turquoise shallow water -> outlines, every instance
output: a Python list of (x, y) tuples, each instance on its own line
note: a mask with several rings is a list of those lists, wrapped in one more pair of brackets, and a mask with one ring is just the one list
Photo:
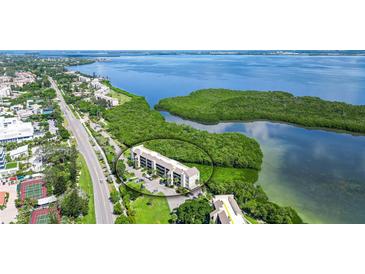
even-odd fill
[[(239, 89), (280, 90), (288, 91), (298, 95), (308, 95), (355, 104), (365, 104), (365, 57), (347, 56), (334, 57), (280, 56), (187, 56), (129, 56), (110, 58), (110, 62), (102, 62), (71, 68), (89, 74), (95, 73), (109, 78), (114, 85), (145, 97), (152, 107), (161, 98), (187, 94), (192, 91), (200, 88), (219, 87)], [(264, 162), (259, 181), (271, 199), (282, 205), (289, 205), (296, 208), (305, 221), (313, 223), (365, 223), (365, 137), (319, 130), (312, 130), (283, 124), (266, 122), (238, 123), (224, 123), (206, 126), (163, 113), (168, 121), (188, 124), (194, 127), (212, 132), (239, 132), (258, 140), (264, 153)]]

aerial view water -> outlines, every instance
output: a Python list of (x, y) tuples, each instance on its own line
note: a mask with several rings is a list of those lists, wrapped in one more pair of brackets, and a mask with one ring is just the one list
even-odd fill
[[(204, 88), (220, 88), (287, 91), (299, 96), (308, 95), (334, 101), (341, 101), (353, 104), (365, 105), (365, 56), (283, 56), (209, 55), (151, 55), (147, 56), (123, 56), (110, 58), (106, 61), (69, 68), (88, 74), (94, 74), (110, 78), (113, 85), (145, 97), (152, 107), (162, 98), (189, 94), (193, 90)], [(167, 121), (188, 124), (194, 127), (212, 132), (238, 132), (254, 138), (259, 142), (264, 153), (264, 163), (258, 180), (272, 200), (282, 205), (289, 205), (296, 209), (306, 222), (315, 223), (365, 223), (365, 137), (342, 133), (313, 129), (307, 129), (290, 125), (262, 121), (243, 123), (221, 123), (217, 125), (204, 125), (179, 118), (163, 112)]]

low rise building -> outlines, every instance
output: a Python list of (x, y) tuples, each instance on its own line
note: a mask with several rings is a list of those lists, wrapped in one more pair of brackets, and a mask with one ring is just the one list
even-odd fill
[(32, 73), (28, 72), (16, 72), (15, 75), (17, 77), (13, 78), (13, 82), (18, 86), (21, 87), (27, 84), (31, 83), (35, 81), (35, 77)]
[(198, 169), (194, 167), (191, 168), (184, 165), (179, 162), (162, 155), (156, 152), (146, 148), (142, 145), (132, 147), (131, 152), (131, 157), (134, 162), (136, 167), (141, 167), (156, 171), (157, 175), (163, 178), (166, 178), (168, 185), (172, 185), (184, 187), (188, 189), (193, 189), (197, 187), (200, 179), (200, 173)]
[(34, 133), (34, 129), (31, 122), (23, 122), (16, 117), (7, 118), (3, 117), (0, 117), (0, 143), (12, 142), (16, 142), (33, 139)]
[(95, 91), (95, 98), (98, 100), (103, 100), (107, 102), (109, 106), (110, 107), (117, 106), (119, 103), (118, 99), (108, 96), (105, 94), (101, 92), (97, 91), (96, 93)]
[(118, 99), (108, 96), (108, 95), (110, 92), (110, 88), (100, 82), (99, 79), (95, 79), (91, 81), (90, 85), (94, 88), (96, 89), (94, 96), (97, 100), (102, 100), (106, 101), (110, 108), (118, 105), (119, 103)]
[(11, 93), (11, 88), (8, 86), (1, 86), (0, 84), (0, 99), (2, 98), (11, 96), (12, 92)]
[(98, 90), (101, 89), (103, 89), (108, 88), (100, 82), (99, 79), (93, 79), (90, 84), (92, 87)]
[(213, 203), (215, 210), (209, 214), (212, 222), (220, 224), (249, 224), (244, 217), (242, 212), (233, 196), (235, 195), (217, 195), (213, 197)]
[(18, 110), (17, 113), (17, 117), (18, 115), (19, 119), (24, 120), (28, 118), (34, 114), (32, 110), (28, 109), (21, 109), (23, 110)]
[(29, 154), (28, 149), (28, 145), (24, 145), (26, 146), (22, 146), (10, 151), (9, 154), (10, 158), (13, 160), (17, 159), (23, 156), (28, 156)]
[(58, 128), (56, 126), (55, 120), (48, 120), (49, 131), (52, 135), (56, 135), (57, 133)]
[(78, 78), (80, 82), (89, 82), (92, 80), (88, 77), (87, 77), (80, 75)]
[(16, 112), (23, 109), (23, 105), (21, 104), (17, 104), (10, 107), (10, 109), (11, 111)]
[(52, 195), (53, 196), (49, 196), (44, 198), (37, 199), (39, 200), (37, 202), (38, 206), (43, 206), (56, 202), (57, 200), (56, 196)]

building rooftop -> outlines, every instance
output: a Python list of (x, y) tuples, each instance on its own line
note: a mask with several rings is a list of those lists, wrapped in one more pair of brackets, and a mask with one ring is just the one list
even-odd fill
[(231, 223), (228, 217), (225, 212), (226, 211), (220, 211), (218, 214), (219, 219), (221, 224), (229, 224)]
[(213, 203), (215, 210), (211, 214), (212, 217), (216, 213), (221, 223), (234, 224), (245, 224), (249, 223), (244, 219), (242, 212), (237, 203), (233, 195), (217, 195), (213, 197)]
[(17, 155), (20, 154), (28, 153), (28, 145), (24, 145), (26, 146), (22, 146), (10, 151), (9, 154), (11, 158), (12, 156), (12, 158)]
[(57, 200), (56, 196), (53, 195), (51, 196), (39, 199), (38, 200), (38, 205), (41, 206), (49, 204), (57, 201)]
[(191, 167), (186, 166), (179, 162), (175, 160), (169, 158), (157, 152), (156, 152), (144, 147), (143, 145), (138, 146), (133, 147), (134, 152), (135, 151), (139, 151), (142, 156), (147, 156), (151, 157), (152, 156), (156, 163), (160, 163), (164, 165), (164, 166), (168, 165), (169, 170), (177, 169), (181, 171), (183, 171), (189, 176), (196, 175), (194, 174), (200, 173), (198, 169), (194, 167), (190, 168)]
[(6, 118), (1, 116), (0, 119), (0, 142), (9, 140), (13, 139), (24, 138), (28, 138), (33, 137), (34, 133), (34, 129), (31, 122), (24, 122), (20, 121), (17, 117)]

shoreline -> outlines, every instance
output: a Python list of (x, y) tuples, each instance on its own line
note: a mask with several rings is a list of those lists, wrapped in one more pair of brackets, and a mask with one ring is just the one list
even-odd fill
[(203, 121), (191, 119), (185, 117), (169, 111), (164, 109), (159, 108), (155, 110), (158, 110), (161, 114), (161, 112), (165, 112), (172, 116), (177, 117), (185, 121), (195, 122), (196, 123), (207, 126), (213, 126), (218, 125), (224, 123), (235, 123), (237, 124), (242, 123), (265, 122), (269, 122), (275, 124), (288, 125), (294, 127), (305, 129), (311, 131), (323, 131), (333, 133), (350, 135), (354, 137), (365, 137), (365, 133), (349, 131), (345, 130), (338, 129), (334, 129), (322, 127), (309, 127), (294, 123), (282, 121), (265, 119), (240, 120), (221, 120), (217, 122), (213, 122), (211, 123)]

